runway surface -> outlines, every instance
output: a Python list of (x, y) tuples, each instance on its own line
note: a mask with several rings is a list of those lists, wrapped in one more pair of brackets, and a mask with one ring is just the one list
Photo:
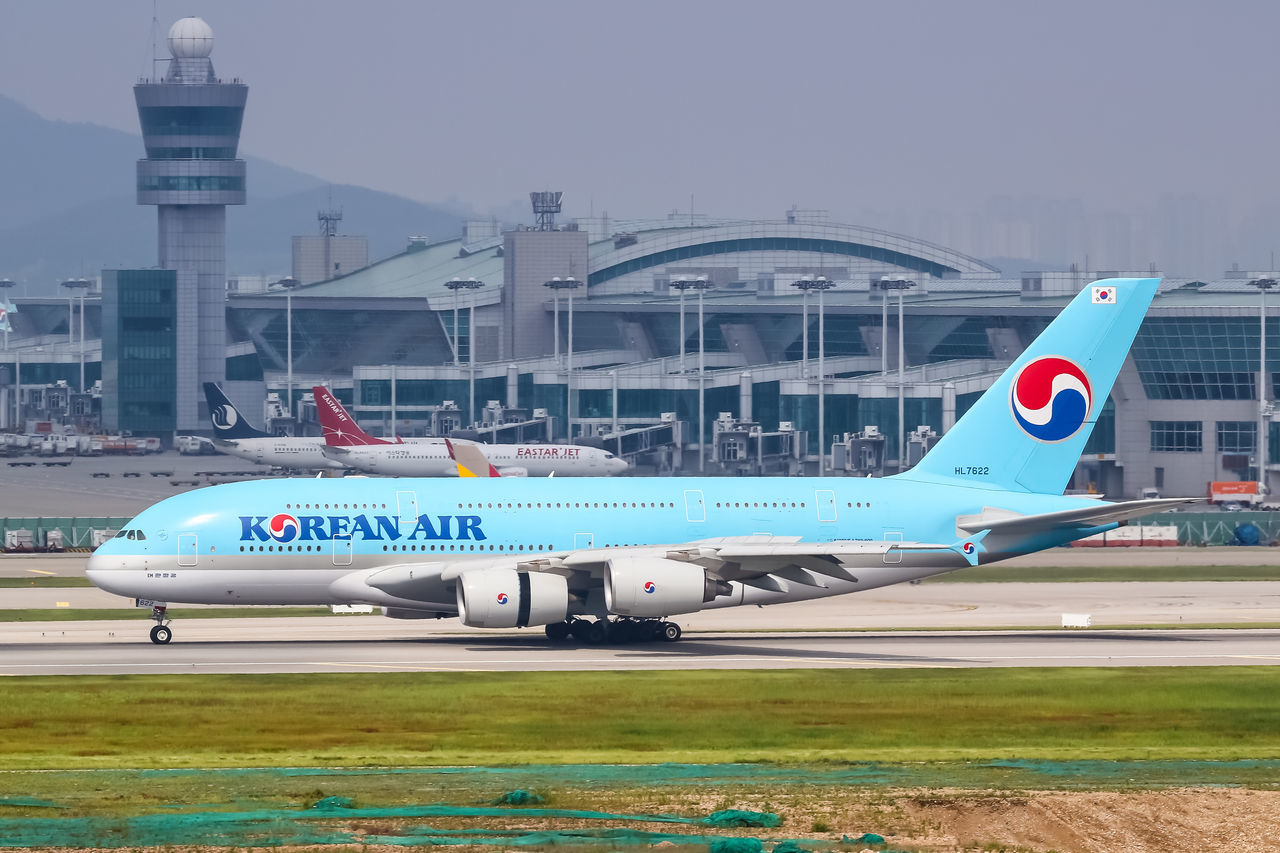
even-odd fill
[[(1280, 582), (1246, 581), (1226, 583), (1198, 582), (996, 583), (903, 584), (841, 597), (762, 608), (731, 608), (684, 615), (675, 620), (689, 630), (841, 630), (859, 628), (946, 628), (1059, 627), (1063, 613), (1089, 614), (1098, 625), (1219, 625), (1280, 622)], [(29, 609), (133, 609), (131, 601), (93, 588), (18, 588), (0, 590), (0, 610)], [(414, 637), (443, 630), (465, 630), (455, 621), (389, 620), (379, 616), (341, 617), (377, 623), (385, 635)], [(218, 608), (174, 604), (191, 612)], [(10, 629), (0, 622), (0, 639)], [(178, 619), (177, 630), (188, 620)]]
[(173, 645), (152, 646), (141, 623), (69, 623), (35, 632), (18, 641), (6, 635), (0, 675), (470, 671), (678, 670), (699, 669), (1061, 667), (1074, 666), (1179, 666), (1272, 665), (1280, 663), (1280, 630), (1155, 631), (907, 632), (824, 634), (689, 633), (677, 643), (654, 643), (612, 647), (551, 644), (536, 630), (495, 635), (421, 633), (418, 638), (387, 638), (371, 619), (357, 617), (344, 624), (321, 618), (256, 620), (189, 620), (178, 628)]

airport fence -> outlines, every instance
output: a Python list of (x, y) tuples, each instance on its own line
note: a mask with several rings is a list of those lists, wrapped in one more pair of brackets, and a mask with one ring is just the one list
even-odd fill
[(129, 517), (0, 517), (0, 535), (5, 553), (16, 553), (50, 551), (89, 551), (112, 536), (129, 521)]
[(1130, 525), (1172, 525), (1178, 529), (1178, 545), (1203, 546), (1233, 545), (1237, 542), (1236, 531), (1252, 523), (1258, 530), (1257, 544), (1266, 546), (1280, 541), (1280, 512), (1247, 511), (1235, 512), (1217, 512), (1196, 513), (1163, 513), (1132, 521)]

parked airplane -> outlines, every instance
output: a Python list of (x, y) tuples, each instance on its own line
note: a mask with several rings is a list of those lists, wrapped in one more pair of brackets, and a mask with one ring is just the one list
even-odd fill
[(166, 603), (285, 604), (369, 604), (396, 618), (459, 617), (467, 626), (490, 628), (544, 626), (548, 637), (591, 640), (680, 637), (672, 616), (728, 606), (773, 604), (856, 592), (982, 564), (1071, 542), (1190, 499), (1150, 499), (1115, 503), (1063, 494), (1157, 286), (1157, 279), (1117, 279), (1088, 285), (912, 470), (889, 478), (727, 478), (424, 480), (273, 480), (215, 486), (166, 499), (141, 513), (90, 558), (87, 574), (95, 585), (152, 607), (154, 643), (170, 642)]
[(257, 463), (288, 468), (305, 469), (343, 469), (343, 465), (325, 456), (323, 452), (325, 445), (324, 439), (317, 437), (300, 437), (274, 436), (252, 427), (225, 395), (216, 383), (206, 382), (203, 386), (213, 427), (215, 445), (222, 451)]
[[(338, 400), (322, 386), (315, 386), (313, 392), (323, 432), (329, 444), (324, 451), (328, 458), (367, 473), (396, 476), (441, 476), (461, 473), (453, 453), (443, 442), (391, 442), (371, 436), (362, 430)], [(566, 477), (613, 475), (627, 470), (627, 463), (603, 449), (570, 445), (528, 444), (475, 445), (501, 476)], [(465, 443), (455, 440), (455, 448), (460, 451)], [(345, 446), (334, 447), (336, 441), (345, 442)]]

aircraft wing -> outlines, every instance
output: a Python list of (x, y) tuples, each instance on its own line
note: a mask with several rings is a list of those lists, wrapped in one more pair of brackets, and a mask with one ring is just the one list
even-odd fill
[(1198, 502), (1202, 498), (1160, 498), (1111, 503), (1093, 502), (1084, 507), (1047, 513), (1025, 515), (998, 508), (986, 507), (980, 514), (959, 517), (958, 529), (972, 533), (984, 531), (1001, 534), (1023, 535), (1092, 527), (1121, 522), (1177, 506)]

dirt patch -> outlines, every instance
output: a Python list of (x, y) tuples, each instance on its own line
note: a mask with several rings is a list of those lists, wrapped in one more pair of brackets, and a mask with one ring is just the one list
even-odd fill
[[(869, 832), (884, 836), (888, 849), (924, 853), (983, 851), (1086, 853), (1198, 853), (1208, 850), (1228, 850), (1238, 853), (1280, 851), (1280, 791), (1233, 788), (1190, 788), (1123, 792), (993, 791), (814, 786), (792, 786), (767, 792), (660, 788), (610, 792), (600, 799), (622, 798), (636, 819), (600, 821), (524, 814), (516, 808), (509, 815), (462, 818), (370, 819), (357, 813), (344, 820), (339, 812), (324, 822), (356, 839), (369, 839), (363, 844), (298, 845), (276, 848), (281, 851), (404, 853), (406, 845), (379, 843), (400, 836), (416, 850), (431, 844), (427, 838), (414, 832), (423, 828), (563, 833), (612, 827), (708, 836), (753, 836), (764, 841), (766, 850), (780, 838), (800, 839), (805, 849), (853, 851), (885, 848), (845, 842)], [(726, 806), (726, 793), (736, 808), (776, 812), (784, 818), (780, 828), (721, 830), (685, 825), (664, 826), (639, 819), (645, 812), (697, 816)], [(474, 849), (550, 849), (561, 845), (517, 842), (513, 834), (500, 846), (477, 836)], [(580, 840), (584, 848), (644, 849), (653, 845), (637, 840)], [(225, 851), (227, 847), (166, 845), (168, 853)], [(71, 853), (87, 848), (45, 848), (39, 853)], [(662, 846), (688, 846), (667, 840)]]

